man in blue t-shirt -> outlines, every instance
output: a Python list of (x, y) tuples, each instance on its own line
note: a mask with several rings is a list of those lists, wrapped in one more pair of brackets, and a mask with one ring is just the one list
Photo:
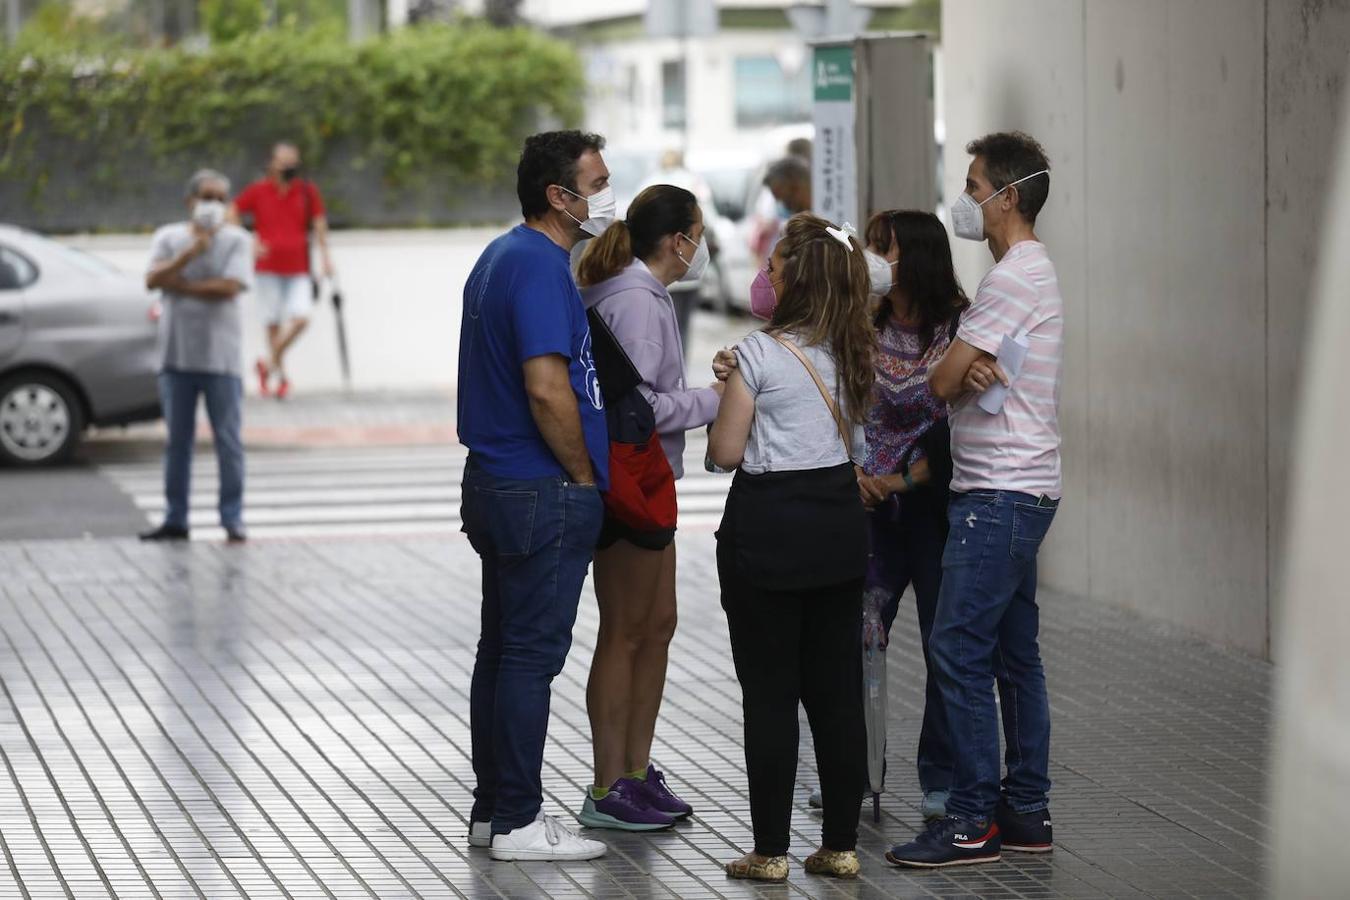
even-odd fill
[(480, 257), (466, 284), (459, 360), (458, 432), (470, 452), (461, 494), (463, 528), (482, 560), (482, 628), (471, 687), (472, 757), (477, 782), (468, 841), (500, 860), (581, 860), (603, 855), (605, 844), (580, 837), (542, 812), (541, 772), (552, 681), (566, 661), (580, 596), (603, 519), (601, 492), (608, 482), (608, 438), (603, 402), (591, 354), (591, 338), (583, 305), (569, 266), (569, 252), (587, 234), (599, 234), (614, 216), (614, 203), (599, 136), (563, 130), (527, 138), (519, 163), (517, 189), (525, 222), (492, 242)]

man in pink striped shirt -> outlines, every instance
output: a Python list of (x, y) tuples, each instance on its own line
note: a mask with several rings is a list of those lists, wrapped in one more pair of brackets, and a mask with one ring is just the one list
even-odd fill
[[(1037, 554), (1055, 516), (1061, 494), (1060, 435), (1057, 414), (1063, 344), (1063, 306), (1055, 269), (1034, 228), (1049, 191), (1049, 164), (1041, 146), (1027, 134), (993, 133), (966, 146), (972, 157), (964, 192), (952, 206), (953, 228), (959, 237), (988, 242), (994, 260), (942, 361), (929, 372), (930, 389), (951, 405), (953, 472), (949, 538), (943, 562), (943, 579), (930, 648), (949, 723), (955, 767), (946, 818), (934, 822), (912, 842), (892, 849), (886, 858), (896, 864), (923, 868), (997, 861), (1001, 849), (1047, 853), (1053, 846), (1048, 800), (1049, 706), (1038, 643)], [(1005, 337), (1026, 347), (1025, 359), (1014, 378), (998, 364)], [(1001, 780), (995, 681), (1000, 699), (1008, 770)], [(977, 401), (995, 384), (1008, 389), (1002, 406)]]

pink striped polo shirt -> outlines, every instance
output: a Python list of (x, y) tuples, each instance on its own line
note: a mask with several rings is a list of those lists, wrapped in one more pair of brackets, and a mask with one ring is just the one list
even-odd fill
[(970, 397), (951, 413), (953, 470), (952, 491), (995, 490), (1014, 491), (1060, 499), (1062, 491), (1060, 448), (1061, 436), (1057, 417), (1063, 350), (1063, 307), (1056, 272), (1042, 242), (1026, 241), (1015, 244), (984, 278), (971, 305), (962, 319), (956, 337), (981, 350), (997, 356), (1004, 336), (1024, 334), (1031, 349), (999, 415), (988, 415)]

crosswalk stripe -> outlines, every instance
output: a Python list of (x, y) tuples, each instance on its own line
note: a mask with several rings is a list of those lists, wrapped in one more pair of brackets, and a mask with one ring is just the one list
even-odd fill
[[(246, 463), (245, 521), (252, 539), (273, 539), (448, 534), (460, 531), (460, 485), (468, 455), (463, 446), (410, 447), (304, 448), (249, 451)], [(720, 521), (731, 478), (705, 472), (702, 464), (707, 441), (691, 436), (686, 457), (686, 476), (677, 485), (681, 516), (680, 528), (714, 528)], [(102, 464), (99, 471), (126, 493), (150, 524), (159, 524), (165, 509), (162, 465), (158, 462)], [(189, 522), (194, 540), (223, 540), (216, 510), (218, 482), (214, 457), (209, 447), (199, 447), (194, 458)]]

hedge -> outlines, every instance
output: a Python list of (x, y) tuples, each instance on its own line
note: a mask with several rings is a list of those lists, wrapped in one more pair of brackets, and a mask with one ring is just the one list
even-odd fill
[(412, 28), (356, 45), (315, 32), (271, 30), (205, 49), (74, 51), (56, 46), (0, 49), (0, 180), (23, 180), (36, 200), (55, 165), (98, 163), (80, 176), (111, 190), (127, 181), (127, 165), (154, 167), (219, 153), (223, 140), (289, 138), (300, 144), (310, 168), (322, 168), (326, 153), (341, 150), (343, 165), (362, 170), (377, 165), (386, 184), (408, 190), (423, 182), (501, 185), (511, 174), (523, 135), (544, 125), (574, 123), (579, 119), (583, 82), (580, 61), (567, 45), (528, 29), (497, 29), (468, 21), (458, 24)]

